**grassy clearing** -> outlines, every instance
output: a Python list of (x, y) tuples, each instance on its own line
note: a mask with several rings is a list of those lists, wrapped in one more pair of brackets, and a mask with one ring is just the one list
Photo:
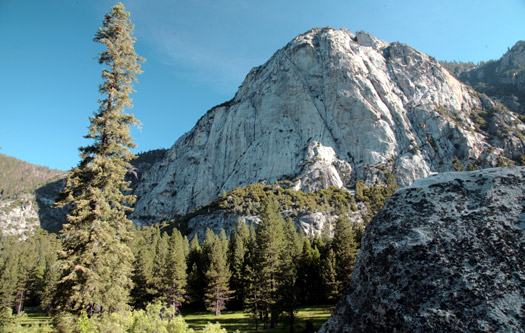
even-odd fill
[[(46, 315), (40, 308), (36, 307), (26, 307), (23, 312), (20, 316), (16, 316), (16, 323), (18, 328), (11, 330), (7, 330), (10, 332), (54, 332), (50, 322), (52, 317)], [(2, 332), (2, 328), (0, 328), (0, 332)]]
[[(208, 322), (215, 323), (220, 323), (222, 328), (224, 328), (229, 332), (233, 332), (237, 330), (241, 332), (256, 332), (251, 319), (247, 314), (242, 311), (225, 311), (219, 316), (214, 316), (208, 312), (194, 311), (186, 311), (182, 310), (183, 319), (189, 324), (189, 326), (197, 331), (201, 331)], [(333, 305), (319, 305), (308, 307), (301, 307), (296, 314), (295, 331), (299, 332), (303, 331), (309, 320), (313, 325), (316, 330), (328, 319), (331, 314), (333, 309)], [(289, 332), (288, 320), (285, 318), (279, 322), (279, 327), (274, 329), (264, 329), (260, 326), (260, 331), (270, 333), (285, 332)]]
[[(255, 328), (250, 317), (242, 311), (225, 311), (219, 316), (215, 316), (208, 312), (183, 309), (182, 314), (185, 321), (197, 332), (201, 331), (208, 322), (214, 323), (218, 323), (229, 332), (233, 332), (237, 330), (248, 333), (255, 332)], [(319, 329), (332, 313), (334, 306), (330, 305), (316, 305), (318, 306), (303, 307), (299, 308), (296, 314), (295, 327), (295, 332), (302, 332), (305, 328), (309, 320), (315, 329)], [(42, 328), (35, 331), (44, 332), (51, 332), (53, 327), (50, 326), (50, 317), (45, 315), (39, 308), (26, 308), (24, 317), (19, 318), (18, 323), (25, 327), (33, 326), (34, 327), (39, 326)], [(264, 329), (260, 325), (260, 332), (268, 333), (289, 332), (288, 320), (284, 317), (280, 322), (278, 328), (272, 329)]]

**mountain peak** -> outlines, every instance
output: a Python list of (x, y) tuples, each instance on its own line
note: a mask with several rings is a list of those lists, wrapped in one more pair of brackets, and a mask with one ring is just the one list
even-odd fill
[(517, 117), (504, 110), (487, 113), (496, 104), (459, 82), (431, 57), (401, 43), (387, 43), (366, 32), (352, 33), (346, 29), (313, 28), (298, 36), (277, 52), (264, 64), (251, 70), (233, 99), (208, 111), (193, 129), (177, 140), (164, 159), (153, 166), (137, 189), (138, 200), (132, 218), (141, 223), (150, 223), (154, 215), (156, 220), (169, 219), (186, 213), (237, 187), (262, 182), (271, 184), (284, 179), (294, 179), (297, 190), (312, 191), (330, 186), (351, 187), (360, 179), (372, 184), (384, 180), (386, 172), (393, 172), (399, 185), (405, 185), (436, 172), (449, 171), (461, 164), (465, 167), (482, 168), (508, 162), (509, 158), (518, 158), (523, 150), (523, 143), (519, 137), (525, 128)]

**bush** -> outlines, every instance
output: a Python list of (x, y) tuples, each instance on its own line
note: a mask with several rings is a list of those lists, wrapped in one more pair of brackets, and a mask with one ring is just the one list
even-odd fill
[(208, 322), (204, 328), (202, 332), (205, 333), (227, 333), (226, 329), (220, 327), (222, 326), (218, 323), (213, 324), (209, 322)]
[[(76, 332), (80, 333), (103, 332), (113, 332), (117, 333), (121, 332), (140, 333), (145, 332), (168, 333), (192, 333), (194, 332), (184, 320), (181, 316), (175, 316), (174, 311), (171, 307), (166, 308), (159, 302), (146, 305), (146, 310), (135, 310), (119, 313), (106, 314), (100, 317), (88, 317), (85, 311), (82, 311), (80, 316), (76, 317), (70, 314), (63, 314), (56, 318), (57, 328), (60, 332)], [(212, 332), (223, 332), (221, 331), (209, 331)]]
[(11, 308), (5, 308), (0, 311), (0, 332), (18, 333), (33, 332), (51, 332), (52, 328), (47, 324), (28, 324), (22, 325), (22, 322), (27, 322), (28, 316), (24, 313), (17, 315), (13, 315)]

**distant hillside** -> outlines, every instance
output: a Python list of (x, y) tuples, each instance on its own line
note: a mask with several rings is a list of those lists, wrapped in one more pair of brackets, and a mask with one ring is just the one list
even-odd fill
[(51, 169), (46, 167), (32, 164), (13, 157), (2, 154), (0, 154), (0, 198), (3, 198), (26, 192), (31, 192), (55, 179), (64, 175), (65, 171)]
[(439, 64), (446, 69), (453, 75), (457, 78), (458, 78), (461, 73), (477, 68), (478, 65), (472, 62), (443, 61), (439, 61)]
[(440, 64), (444, 67), (452, 74), (465, 83), (472, 86), (477, 91), (486, 94), (491, 98), (500, 102), (510, 110), (525, 116), (525, 41), (519, 41), (499, 59), (480, 63), (476, 65), (471, 62), (447, 62), (441, 61)]
[[(58, 232), (66, 219), (67, 209), (53, 207), (54, 203), (64, 186), (64, 181), (66, 172), (32, 164), (15, 158), (0, 154), (0, 202), (0, 232), (10, 234), (19, 234), (32, 231), (34, 227), (39, 226), (50, 232)], [(138, 154), (136, 159), (132, 162), (133, 166), (126, 178), (132, 182), (131, 187), (135, 188), (146, 170), (154, 163), (163, 158), (166, 150), (160, 149)]]

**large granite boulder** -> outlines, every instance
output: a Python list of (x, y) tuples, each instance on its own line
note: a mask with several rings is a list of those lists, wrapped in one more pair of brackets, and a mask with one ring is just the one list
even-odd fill
[(525, 331), (525, 168), (517, 167), (458, 173), (445, 173), (417, 181), (410, 186), (397, 191), (387, 202), (384, 208), (371, 222), (366, 229), (350, 286), (321, 332), (514, 332)]

